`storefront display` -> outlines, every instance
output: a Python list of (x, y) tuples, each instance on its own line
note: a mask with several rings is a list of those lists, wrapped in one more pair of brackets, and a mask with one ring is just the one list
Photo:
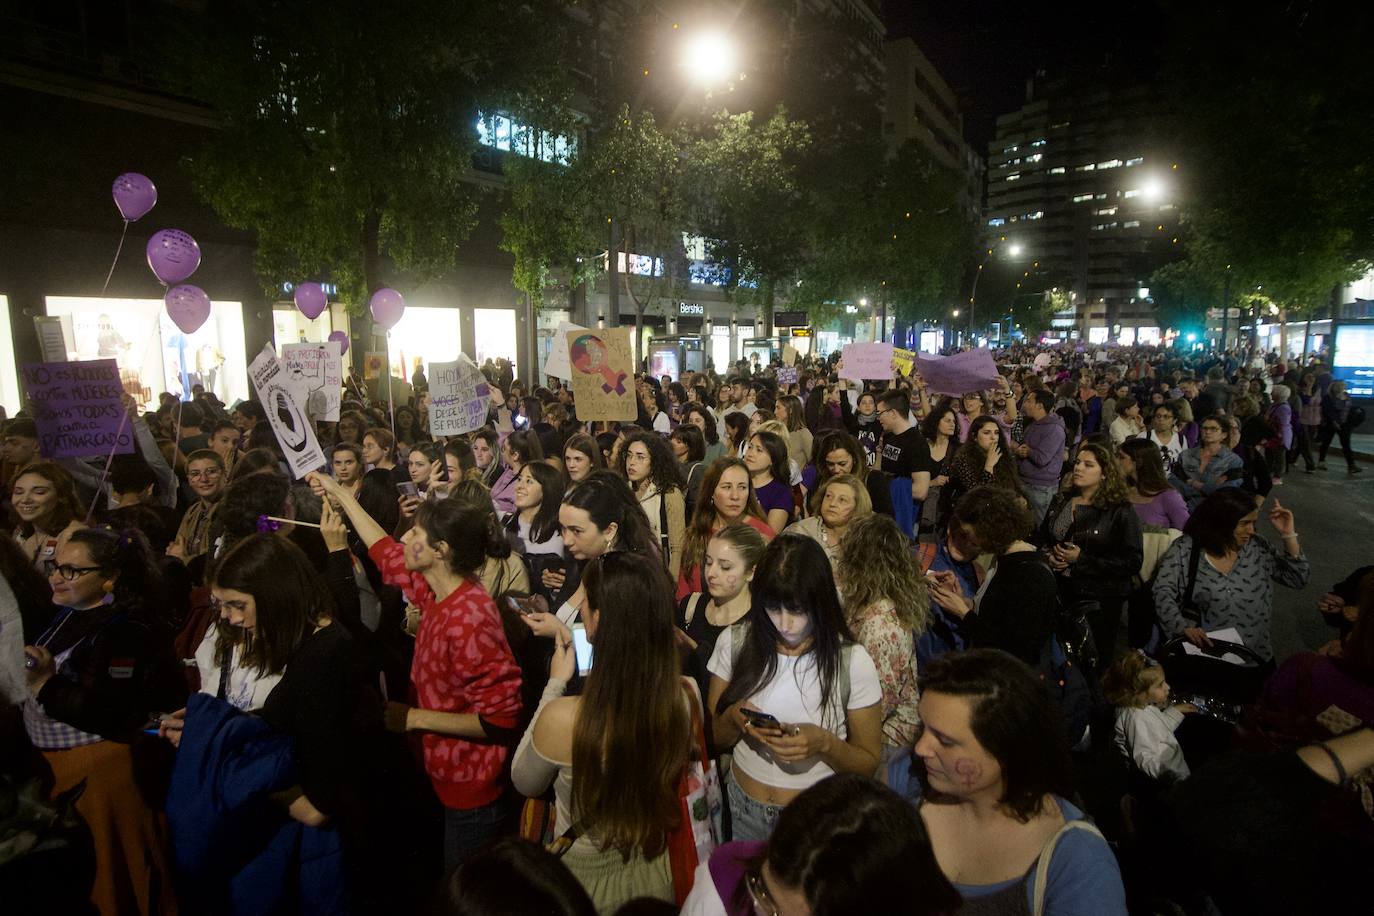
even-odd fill
[[(461, 351), (460, 311), (456, 308), (442, 308), (407, 306), (401, 318), (392, 328), (387, 337), (391, 376), (410, 382), (418, 368), (432, 362), (453, 362)], [(480, 328), (476, 339), (481, 340)], [(378, 333), (383, 329), (375, 328)]]
[(125, 299), (86, 297), (46, 297), (46, 314), (69, 319), (74, 350), (68, 357), (77, 360), (113, 358), (118, 363), (124, 388), (146, 408), (156, 407), (158, 395), (165, 391), (187, 400), (198, 384), (228, 405), (249, 396), (241, 302), (212, 301), (210, 318), (193, 334), (185, 334), (167, 317), (162, 299)]
[(7, 416), (13, 416), (22, 405), (20, 397), (11, 329), (8, 297), (0, 294), (0, 403), (5, 409)]
[(516, 312), (512, 309), (489, 309), (477, 308), (473, 310), (474, 316), (474, 348), (476, 361), (480, 367), (488, 359), (506, 358), (512, 362), (517, 378), (520, 372), (520, 350), (517, 343)]

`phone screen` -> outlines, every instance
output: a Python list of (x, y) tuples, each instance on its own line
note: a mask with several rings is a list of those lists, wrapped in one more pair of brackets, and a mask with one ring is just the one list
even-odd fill
[(419, 493), (418, 486), (412, 482), (398, 482), (397, 487), (398, 491), (403, 497), (412, 498), (419, 498)]
[(578, 623), (573, 625), (572, 630), (574, 649), (579, 673), (585, 675), (591, 670), (593, 662), (593, 645), (588, 641), (584, 624)]

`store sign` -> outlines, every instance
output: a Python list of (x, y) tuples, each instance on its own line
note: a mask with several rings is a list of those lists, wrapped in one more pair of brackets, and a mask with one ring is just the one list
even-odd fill
[(477, 365), (464, 354), (460, 354), (459, 359), (452, 362), (437, 362), (429, 364), (430, 399), (429, 414), (431, 434), (435, 436), (459, 435), (473, 431), (485, 425), (491, 398), (489, 384)]
[(689, 316), (704, 317), (705, 313), (705, 309), (704, 305), (700, 303), (680, 302), (678, 309), (678, 316)]
[(807, 327), (793, 327), (790, 332), (790, 336), (794, 338), (811, 338), (813, 333), (811, 328)]
[(134, 452), (134, 437), (122, 403), (123, 390), (116, 361), (112, 359), (90, 361), (24, 364), (23, 369), (25, 389), (38, 433), (40, 454), (45, 458), (65, 458), (115, 454), (128, 454)]
[(807, 314), (803, 311), (780, 311), (774, 313), (774, 327), (802, 327), (808, 324)]
[(343, 378), (343, 366), (341, 349), (337, 340), (321, 343), (283, 344), (281, 360), (290, 378), (307, 390), (307, 413), (310, 419), (336, 423), (339, 418)]
[(325, 465), (325, 457), (306, 414), (307, 392), (304, 385), (292, 379), (269, 344), (249, 365), (250, 379), (284, 456), (295, 477), (301, 479)]
[[(328, 283), (319, 283), (320, 286), (328, 298), (338, 298), (338, 288), (336, 284)], [(293, 294), (296, 286), (293, 282), (285, 281), (280, 286), (282, 293), (289, 296)]]

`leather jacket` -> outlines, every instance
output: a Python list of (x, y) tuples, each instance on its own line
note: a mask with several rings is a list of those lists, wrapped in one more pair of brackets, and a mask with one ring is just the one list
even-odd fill
[(1054, 522), (1073, 497), (1072, 493), (1060, 493), (1052, 501), (1040, 530), (1040, 545), (1048, 547), (1064, 541), (1071, 541), (1081, 549), (1080, 558), (1064, 572), (1058, 574), (1062, 587), (1069, 587), (1076, 598), (1125, 597), (1132, 591), (1134, 577), (1140, 570), (1143, 557), (1143, 532), (1139, 517), (1130, 503), (1126, 502), (1104, 508), (1090, 505), (1077, 507), (1066, 537), (1057, 537), (1054, 532)]

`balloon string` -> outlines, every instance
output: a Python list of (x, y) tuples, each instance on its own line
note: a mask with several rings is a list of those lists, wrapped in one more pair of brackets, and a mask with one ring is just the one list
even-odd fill
[(388, 395), (392, 435), (394, 443), (396, 436), (396, 423), (395, 418), (394, 395), (392, 383), (392, 375), (390, 363), (390, 328), (386, 330), (387, 347), (387, 365)]
[(89, 526), (93, 517), (96, 506), (102, 496), (106, 495), (105, 488), (114, 456), (118, 447), (118, 441), (129, 418), (129, 412), (124, 410), (119, 429), (115, 437), (115, 444), (107, 458), (96, 492), (86, 516), (84, 524)]
[(124, 225), (114, 258), (101, 291), (101, 298), (104, 298), (106, 292), (114, 270), (118, 262), (122, 249), (130, 222), (129, 220), (124, 220)]

